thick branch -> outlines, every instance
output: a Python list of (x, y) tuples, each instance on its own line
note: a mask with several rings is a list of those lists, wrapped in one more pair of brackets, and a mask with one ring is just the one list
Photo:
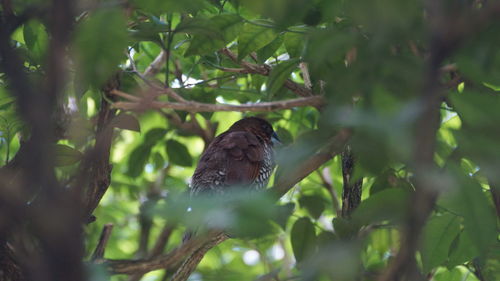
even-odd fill
[(351, 131), (347, 129), (343, 129), (338, 132), (324, 148), (304, 161), (299, 165), (293, 167), (288, 170), (281, 173), (283, 176), (278, 177), (274, 185), (270, 191), (280, 197), (290, 190), (296, 184), (320, 167), (322, 165), (343, 151), (344, 146), (351, 135)]
[[(111, 173), (112, 167), (109, 162), (111, 148), (113, 135), (113, 129), (111, 122), (117, 110), (111, 109), (107, 101), (104, 98), (101, 103), (101, 107), (98, 116), (96, 132), (96, 141), (93, 148), (86, 152), (85, 157), (81, 164), (81, 169), (77, 183), (77, 187), (81, 189), (84, 188), (82, 201), (84, 213), (83, 218), (85, 222), (89, 222), (93, 221), (92, 214), (107, 190), (111, 181)], [(105, 95), (109, 95), (109, 89), (118, 87), (119, 82), (117, 76), (108, 81), (107, 89), (104, 89)]]
[(196, 268), (203, 258), (206, 253), (212, 248), (216, 246), (224, 241), (228, 238), (226, 235), (221, 233), (208, 242), (204, 244), (201, 248), (197, 250), (188, 258), (184, 261), (180, 267), (176, 272), (170, 281), (184, 281), (188, 279), (188, 278)]
[[(416, 190), (410, 203), (409, 216), (404, 227), (402, 241), (399, 251), (394, 259), (379, 279), (380, 281), (423, 280), (415, 259), (415, 253), (418, 247), (421, 232), (434, 207), (438, 189), (436, 180), (431, 177), (436, 171), (436, 166), (434, 162), (434, 157), (436, 142), (436, 134), (440, 124), (440, 105), (443, 98), (442, 88), (439, 81), (440, 67), (445, 58), (449, 55), (456, 42), (457, 38), (446, 36), (448, 29), (454, 28), (450, 16), (446, 16), (444, 8), (441, 3), (428, 1), (429, 14), (433, 16), (430, 22), (431, 41), (430, 52), (424, 84), (424, 88), (420, 98), (420, 115), (416, 125), (414, 153), (415, 184)], [(447, 24), (443, 25), (437, 25), (438, 22)]]
[(212, 232), (202, 237), (196, 237), (190, 240), (166, 254), (155, 257), (157, 258), (134, 260), (105, 260), (104, 262), (111, 274), (131, 274), (144, 273), (155, 270), (162, 269), (169, 269), (176, 268), (188, 255), (201, 248), (207, 243), (211, 243), (219, 238), (217, 238), (221, 233), (219, 232)]

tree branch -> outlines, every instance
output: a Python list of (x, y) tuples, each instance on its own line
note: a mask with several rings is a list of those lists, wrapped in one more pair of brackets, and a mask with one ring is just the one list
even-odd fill
[(105, 224), (102, 231), (97, 245), (91, 258), (91, 261), (95, 262), (97, 260), (103, 259), (104, 255), (106, 246), (113, 229), (113, 224)]
[(228, 238), (224, 233), (220, 233), (211, 240), (206, 243), (200, 248), (198, 249), (186, 259), (184, 261), (174, 275), (170, 281), (184, 281), (188, 279), (188, 278), (196, 268), (203, 258), (206, 253), (212, 248), (216, 246), (224, 241)]
[(335, 212), (335, 213), (339, 218), (341, 215), (342, 211), (337, 193), (334, 188), (331, 176), (329, 167), (325, 167), (320, 172), (318, 169), (318, 174), (322, 182), (324, 187), (328, 192), (330, 195), (332, 202), (333, 208)]
[[(113, 128), (111, 124), (116, 112), (105, 99), (102, 99), (101, 106), (99, 111), (96, 131), (95, 136), (96, 141), (93, 148), (86, 152), (85, 156), (80, 165), (80, 170), (76, 184), (77, 188), (83, 191), (82, 206), (83, 204), (83, 220), (87, 223), (91, 222), (95, 219), (92, 214), (107, 190), (111, 182), (111, 175), (112, 167), (109, 161), (113, 135)], [(119, 79), (117, 74), (108, 83), (104, 90), (104, 94), (109, 96), (110, 89), (119, 88)]]
[[(427, 1), (429, 13), (431, 17), (429, 26), (431, 37), (430, 50), (423, 90), (420, 97), (420, 115), (416, 125), (414, 155), (415, 184), (416, 190), (410, 203), (409, 216), (404, 227), (399, 251), (394, 259), (380, 277), (378, 281), (423, 280), (415, 259), (415, 253), (418, 247), (421, 232), (434, 207), (438, 189), (436, 180), (431, 176), (437, 172), (434, 156), (436, 143), (436, 134), (440, 124), (440, 116), (439, 112), (444, 93), (439, 81), (440, 67), (445, 58), (450, 54), (458, 39), (449, 33), (449, 29), (455, 28), (450, 15), (446, 13), (441, 2)], [(438, 23), (447, 23), (439, 26)]]
[(160, 109), (165, 108), (190, 112), (218, 112), (223, 111), (250, 112), (269, 112), (277, 110), (290, 109), (296, 107), (310, 106), (317, 107), (322, 107), (325, 103), (325, 99), (321, 96), (315, 96), (272, 102), (264, 102), (252, 104), (233, 105), (227, 104), (210, 104), (184, 100), (181, 96), (176, 97), (180, 102), (170, 102), (150, 101), (145, 99), (137, 100), (138, 98), (128, 94), (115, 90), (110, 93), (131, 100), (135, 102), (117, 102), (113, 104), (113, 107), (119, 109), (132, 110)]
[(273, 187), (269, 191), (278, 196), (278, 198), (282, 196), (286, 193), (304, 178), (337, 155), (342, 152), (344, 147), (352, 133), (349, 129), (341, 129), (327, 144), (327, 145), (297, 166), (293, 166), (279, 174), (283, 175), (277, 178)]
[(165, 50), (162, 50), (159, 54), (153, 61), (146, 69), (143, 74), (144, 77), (152, 77), (160, 72), (161, 68), (162, 68), (163, 64), (165, 64), (167, 58), (167, 54)]
[(144, 273), (155, 270), (162, 269), (173, 269), (180, 265), (184, 259), (195, 251), (203, 247), (203, 245), (213, 243), (221, 234), (221, 232), (210, 232), (202, 237), (194, 237), (179, 247), (174, 249), (167, 254), (161, 255), (154, 258), (134, 260), (113, 260), (109, 259), (102, 261), (107, 267), (110, 273), (115, 274), (131, 274)]

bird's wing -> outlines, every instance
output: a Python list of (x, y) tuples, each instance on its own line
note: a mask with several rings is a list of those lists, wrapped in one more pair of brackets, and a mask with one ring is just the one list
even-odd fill
[(243, 185), (252, 184), (257, 178), (263, 163), (264, 151), (263, 145), (259, 141), (256, 136), (251, 133), (243, 131), (237, 131), (233, 132), (228, 132), (219, 142), (220, 148), (216, 151), (221, 154), (216, 158), (223, 160), (225, 171), (225, 185)]

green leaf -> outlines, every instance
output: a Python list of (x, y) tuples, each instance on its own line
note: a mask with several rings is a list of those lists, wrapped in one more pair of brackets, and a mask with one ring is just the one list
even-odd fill
[[(185, 56), (196, 55), (205, 55), (218, 50), (223, 47), (237, 36), (242, 23), (242, 19), (239, 15), (233, 14), (225, 14), (223, 15), (218, 15), (213, 17), (209, 20), (204, 20), (197, 23), (198, 27), (202, 29), (202, 32), (197, 32), (192, 39), (189, 47), (186, 51)], [(194, 23), (192, 27), (186, 26), (185, 22), (183, 26), (176, 28), (181, 30), (185, 29), (188, 30), (194, 28)], [(212, 32), (207, 26), (213, 28)]]
[(295, 204), (293, 203), (288, 203), (284, 205), (280, 205), (276, 207), (276, 216), (274, 220), (283, 230), (286, 230), (286, 225), (290, 216), (292, 215), (295, 208)]
[(337, 217), (332, 220), (332, 222), (335, 232), (335, 234), (339, 237), (343, 239), (351, 239), (356, 236), (358, 232), (360, 227), (354, 220), (349, 220), (341, 217)]
[(156, 144), (165, 137), (166, 133), (168, 132), (166, 129), (162, 128), (153, 128), (146, 133), (144, 137), (144, 144), (148, 146), (152, 146)]
[(279, 35), (271, 42), (259, 50), (257, 52), (258, 63), (263, 63), (269, 58), (274, 55), (279, 48), (283, 43), (284, 39), (282, 35)]
[(26, 46), (30, 49), (32, 57), (35, 61), (39, 64), (43, 63), (43, 60), (45, 56), (48, 45), (48, 36), (44, 25), (37, 21), (32, 20), (25, 24), (23, 30), (23, 34), (26, 44)]
[(55, 154), (55, 165), (58, 166), (66, 166), (74, 164), (78, 162), (82, 159), (83, 155), (81, 152), (69, 146), (60, 144), (56, 144), (54, 148)]
[(394, 187), (396, 186), (399, 179), (397, 177), (394, 170), (392, 169), (387, 169), (379, 175), (377, 177), (375, 181), (370, 188), (370, 196), (376, 193), (389, 188)]
[(292, 57), (300, 57), (302, 54), (305, 39), (303, 34), (291, 32), (287, 32), (284, 36), (284, 43), (287, 51), (291, 58)]
[(361, 225), (365, 225), (386, 220), (397, 222), (406, 217), (408, 200), (410, 193), (407, 191), (399, 189), (385, 189), (365, 199), (354, 212), (352, 216), (352, 219)]
[(298, 263), (304, 261), (308, 256), (312, 255), (315, 251), (317, 238), (315, 232), (314, 226), (308, 218), (302, 217), (295, 222), (292, 228), (291, 233), (291, 243), (294, 255)]
[(130, 114), (121, 113), (112, 120), (111, 125), (116, 128), (133, 131), (140, 132), (140, 126), (139, 122), (136, 117)]
[[(449, 259), (446, 266), (450, 269), (458, 265), (460, 265), (478, 256), (479, 254), (478, 250), (474, 247), (472, 242), (467, 232), (461, 232), (456, 239), (450, 250)], [(455, 243), (457, 244), (453, 247)]]
[(282, 127), (278, 127), (276, 131), (276, 132), (279, 137), (281, 141), (284, 145), (287, 145), (292, 143), (294, 139), (291, 133), (286, 129)]
[(277, 35), (273, 29), (252, 24), (247, 23), (244, 24), (240, 35), (238, 41), (238, 60), (242, 59), (252, 52), (257, 50), (265, 46), (271, 42), (275, 39)]
[(329, 231), (322, 231), (317, 237), (317, 239), (319, 247), (327, 246), (337, 241), (338, 241), (338, 236), (333, 233)]
[(190, 18), (186, 18), (176, 26), (175, 31), (176, 33), (183, 32), (189, 34), (195, 35), (199, 35), (199, 34), (207, 36), (214, 39), (223, 40), (224, 38), (222, 33), (218, 26), (214, 22), (209, 19), (205, 17), (199, 16), (201, 17)]
[(438, 205), (442, 206), (464, 218), (464, 230), (471, 240), (473, 245), (476, 249), (482, 255), (486, 254), (496, 240), (497, 235), (496, 222), (496, 218), (494, 214), (494, 210), (485, 194), (480, 184), (473, 178), (464, 174), (462, 170), (457, 166), (450, 166), (450, 170), (455, 177), (457, 184), (457, 189), (449, 191), (442, 195)]
[(423, 272), (428, 273), (432, 269), (444, 263), (448, 257), (451, 244), (460, 231), (460, 218), (451, 214), (442, 214), (444, 215), (431, 217), (423, 229), (423, 244), (420, 250), (422, 260)]
[(318, 219), (321, 215), (325, 209), (325, 207), (326, 203), (324, 198), (320, 195), (314, 194), (316, 195), (304, 195), (299, 198), (299, 203), (301, 207), (306, 208), (311, 215), (314, 219)]
[(128, 36), (125, 17), (121, 10), (113, 9), (103, 9), (95, 12), (77, 28), (76, 32), (75, 47), (78, 52), (76, 54), (78, 65), (83, 69), (84, 80), (99, 88), (117, 70), (121, 59), (125, 58), (124, 52), (128, 43)]
[(205, 9), (210, 7), (209, 3), (204, 0), (191, 0), (187, 1), (171, 0), (132, 0), (132, 3), (136, 6), (146, 11), (157, 15), (168, 12), (169, 13), (175, 12), (182, 13), (190, 13)]
[(241, 28), (243, 19), (239, 15), (235, 14), (221, 14), (223, 15), (218, 15), (211, 18), (211, 21), (223, 32), (225, 42), (228, 43), (235, 39), (238, 35)]
[(139, 177), (144, 169), (144, 167), (146, 164), (151, 152), (151, 146), (145, 145), (144, 144), (135, 148), (130, 155), (128, 161), (128, 166), (127, 175), (133, 178)]
[(166, 149), (168, 157), (170, 162), (177, 165), (182, 166), (188, 167), (192, 165), (192, 158), (187, 149), (184, 145), (177, 141), (173, 140), (168, 140), (166, 143)]
[(141, 22), (134, 26), (130, 31), (130, 36), (138, 41), (144, 41), (161, 42), (160, 33), (168, 32), (169, 28), (167, 24), (156, 21), (151, 21), (149, 22)]
[(268, 96), (271, 97), (276, 93), (282, 88), (285, 81), (296, 68), (299, 59), (293, 59), (282, 62), (272, 69), (267, 82)]

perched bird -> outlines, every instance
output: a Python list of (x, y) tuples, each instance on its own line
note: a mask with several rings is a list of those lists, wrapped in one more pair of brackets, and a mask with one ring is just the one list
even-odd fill
[(207, 192), (212, 193), (222, 193), (228, 188), (232, 186), (242, 186), (257, 189), (265, 187), (275, 166), (273, 144), (279, 143), (279, 139), (272, 127), (266, 120), (256, 117), (250, 117), (239, 120), (235, 123), (226, 131), (215, 138), (202, 155), (192, 178), (191, 187), (191, 194), (194, 195)]
[[(267, 184), (275, 166), (273, 145), (280, 142), (278, 137), (271, 126), (266, 120), (256, 117), (249, 117), (240, 120), (235, 123), (226, 131), (215, 138), (202, 155), (193, 175), (190, 187), (191, 189), (191, 196), (206, 194), (216, 195), (225, 193), (232, 187), (238, 187), (254, 189), (259, 189), (264, 188)], [(189, 230), (184, 234), (183, 242), (188, 241), (194, 234), (196, 230)]]

